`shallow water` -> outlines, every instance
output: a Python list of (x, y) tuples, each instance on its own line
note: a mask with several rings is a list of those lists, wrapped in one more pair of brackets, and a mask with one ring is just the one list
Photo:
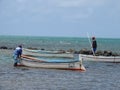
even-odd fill
[(63, 70), (45, 69), (37, 68), (19, 67), (13, 67), (12, 51), (10, 50), (0, 50), (0, 90), (119, 90), (120, 86), (119, 87), (120, 81), (120, 63), (108, 63), (90, 62), (83, 62), (83, 63), (87, 70), (86, 72), (70, 71)]

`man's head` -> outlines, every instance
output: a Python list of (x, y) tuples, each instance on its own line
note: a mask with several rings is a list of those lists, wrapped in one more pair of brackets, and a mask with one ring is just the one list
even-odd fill
[(22, 48), (22, 45), (17, 46), (21, 48)]
[(95, 37), (92, 37), (92, 40), (95, 40)]

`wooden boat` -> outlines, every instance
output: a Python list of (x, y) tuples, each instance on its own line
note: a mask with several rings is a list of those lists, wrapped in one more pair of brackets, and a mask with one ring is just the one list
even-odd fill
[(22, 55), (21, 64), (25, 66), (32, 67), (37, 67), (41, 68), (54, 69), (69, 70), (85, 71), (86, 71), (85, 67), (83, 66), (82, 61), (76, 60), (72, 60), (68, 61), (70, 60), (64, 61), (65, 60), (60, 61), (59, 59), (58, 61), (56, 60), (51, 61), (53, 60), (41, 60), (37, 58), (31, 57), (24, 55)]
[(51, 54), (58, 54), (65, 53), (69, 53), (71, 52), (66, 52), (58, 50), (59, 51), (55, 51), (51, 50), (52, 51), (48, 50), (39, 50), (31, 49), (23, 48), (23, 50), (36, 53)]
[(27, 49), (23, 49), (23, 54), (26, 55), (32, 56), (36, 56), (49, 57), (56, 57), (69, 58), (73, 58), (75, 56), (71, 53), (42, 53), (32, 50)]
[(120, 56), (99, 56), (87, 55), (81, 54), (78, 56), (82, 59), (84, 60), (82, 61), (94, 61), (99, 62), (97, 61), (102, 62), (111, 62), (120, 63)]

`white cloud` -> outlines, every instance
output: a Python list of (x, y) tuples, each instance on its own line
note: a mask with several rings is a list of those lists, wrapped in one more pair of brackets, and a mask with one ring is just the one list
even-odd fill
[[(100, 10), (101, 14), (105, 13), (106, 16), (111, 16), (109, 15), (113, 16), (120, 15), (120, 4), (119, 6), (120, 1), (118, 0), (112, 1), (114, 0), (52, 0), (51, 4), (52, 2), (52, 6), (53, 5), (58, 8), (61, 8), (61, 15), (63, 15), (62, 18), (63, 16), (65, 20), (66, 17), (67, 21), (69, 19), (73, 20), (73, 19), (77, 20), (75, 19), (87, 18), (91, 17), (94, 13), (95, 16), (99, 16), (97, 14), (98, 11), (96, 10)], [(67, 10), (71, 10), (70, 12)]]
[[(30, 4), (31, 6), (31, 7), (35, 9), (38, 8), (41, 10), (41, 9), (46, 10), (44, 9), (48, 10), (46, 9), (51, 9), (55, 10), (52, 8), (63, 8), (61, 9), (68, 8), (89, 8), (103, 5), (106, 1), (104, 0), (33, 0), (35, 1), (31, 0), (15, 0), (19, 3), (20, 3), (21, 8), (25, 7), (23, 8), (25, 8), (29, 6)], [(38, 7), (35, 6), (40, 6)], [(30, 6), (29, 8), (31, 9)]]
[[(14, 13), (11, 14), (17, 13), (23, 15), (27, 14), (28, 15), (35, 15), (39, 16), (44, 19), (47, 17), (49, 18), (49, 17), (53, 15), (57, 15), (62, 19), (67, 20), (71, 19), (69, 20), (75, 20), (83, 18), (88, 18), (92, 16), (95, 12), (96, 8), (99, 8), (104, 7), (110, 4), (110, 1), (112, 2), (111, 3), (116, 1), (111, 0), (15, 0), (17, 1), (15, 2), (16, 1), (11, 1), (9, 5), (8, 3), (8, 7), (12, 10), (9, 11)], [(112, 8), (110, 13), (110, 10), (108, 10), (110, 14), (112, 12), (116, 13), (115, 12), (115, 10), (117, 14), (118, 12), (117, 13), (119, 6), (117, 5), (116, 7)], [(117, 0), (116, 3), (117, 4), (117, 2), (120, 0)], [(7, 15), (9, 12), (8, 10), (8, 12)]]
[(53, 3), (57, 6), (64, 7), (82, 7), (95, 6), (101, 6), (102, 5), (107, 1), (103, 0), (49, 0), (53, 2), (51, 3)]
[[(51, 7), (54, 7), (58, 9), (57, 13), (60, 13), (64, 20), (67, 19), (67, 20), (69, 19), (74, 20), (75, 18), (75, 20), (83, 18), (87, 18), (91, 16), (94, 12), (94, 8), (95, 10), (98, 6), (99, 7), (103, 6), (106, 2), (105, 0), (50, 0), (50, 2), (48, 2), (52, 5)], [(52, 8), (53, 10), (51, 10), (53, 14), (54, 10), (53, 8)]]

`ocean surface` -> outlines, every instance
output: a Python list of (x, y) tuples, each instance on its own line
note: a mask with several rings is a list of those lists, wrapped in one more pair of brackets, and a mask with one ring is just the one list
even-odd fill
[[(36, 68), (24, 67), (13, 67), (13, 57), (12, 59), (13, 50), (4, 50), (0, 49), (0, 90), (119, 90), (120, 88), (120, 63), (108, 63), (96, 62), (92, 62), (84, 61), (83, 64), (86, 68), (86, 72), (70, 71), (63, 70), (47, 69)], [(15, 48), (17, 45), (22, 44), (24, 48), (28, 48), (29, 47), (41, 49), (50, 50), (66, 50), (73, 49), (77, 51), (78, 51), (83, 48), (91, 49), (90, 48), (90, 44), (87, 38), (57, 37), (42, 37), (22, 36), (0, 36), (0, 47), (5, 46), (9, 48)], [(98, 50), (110, 50), (114, 52), (120, 53), (120, 39), (114, 38), (97, 38), (98, 48)]]

